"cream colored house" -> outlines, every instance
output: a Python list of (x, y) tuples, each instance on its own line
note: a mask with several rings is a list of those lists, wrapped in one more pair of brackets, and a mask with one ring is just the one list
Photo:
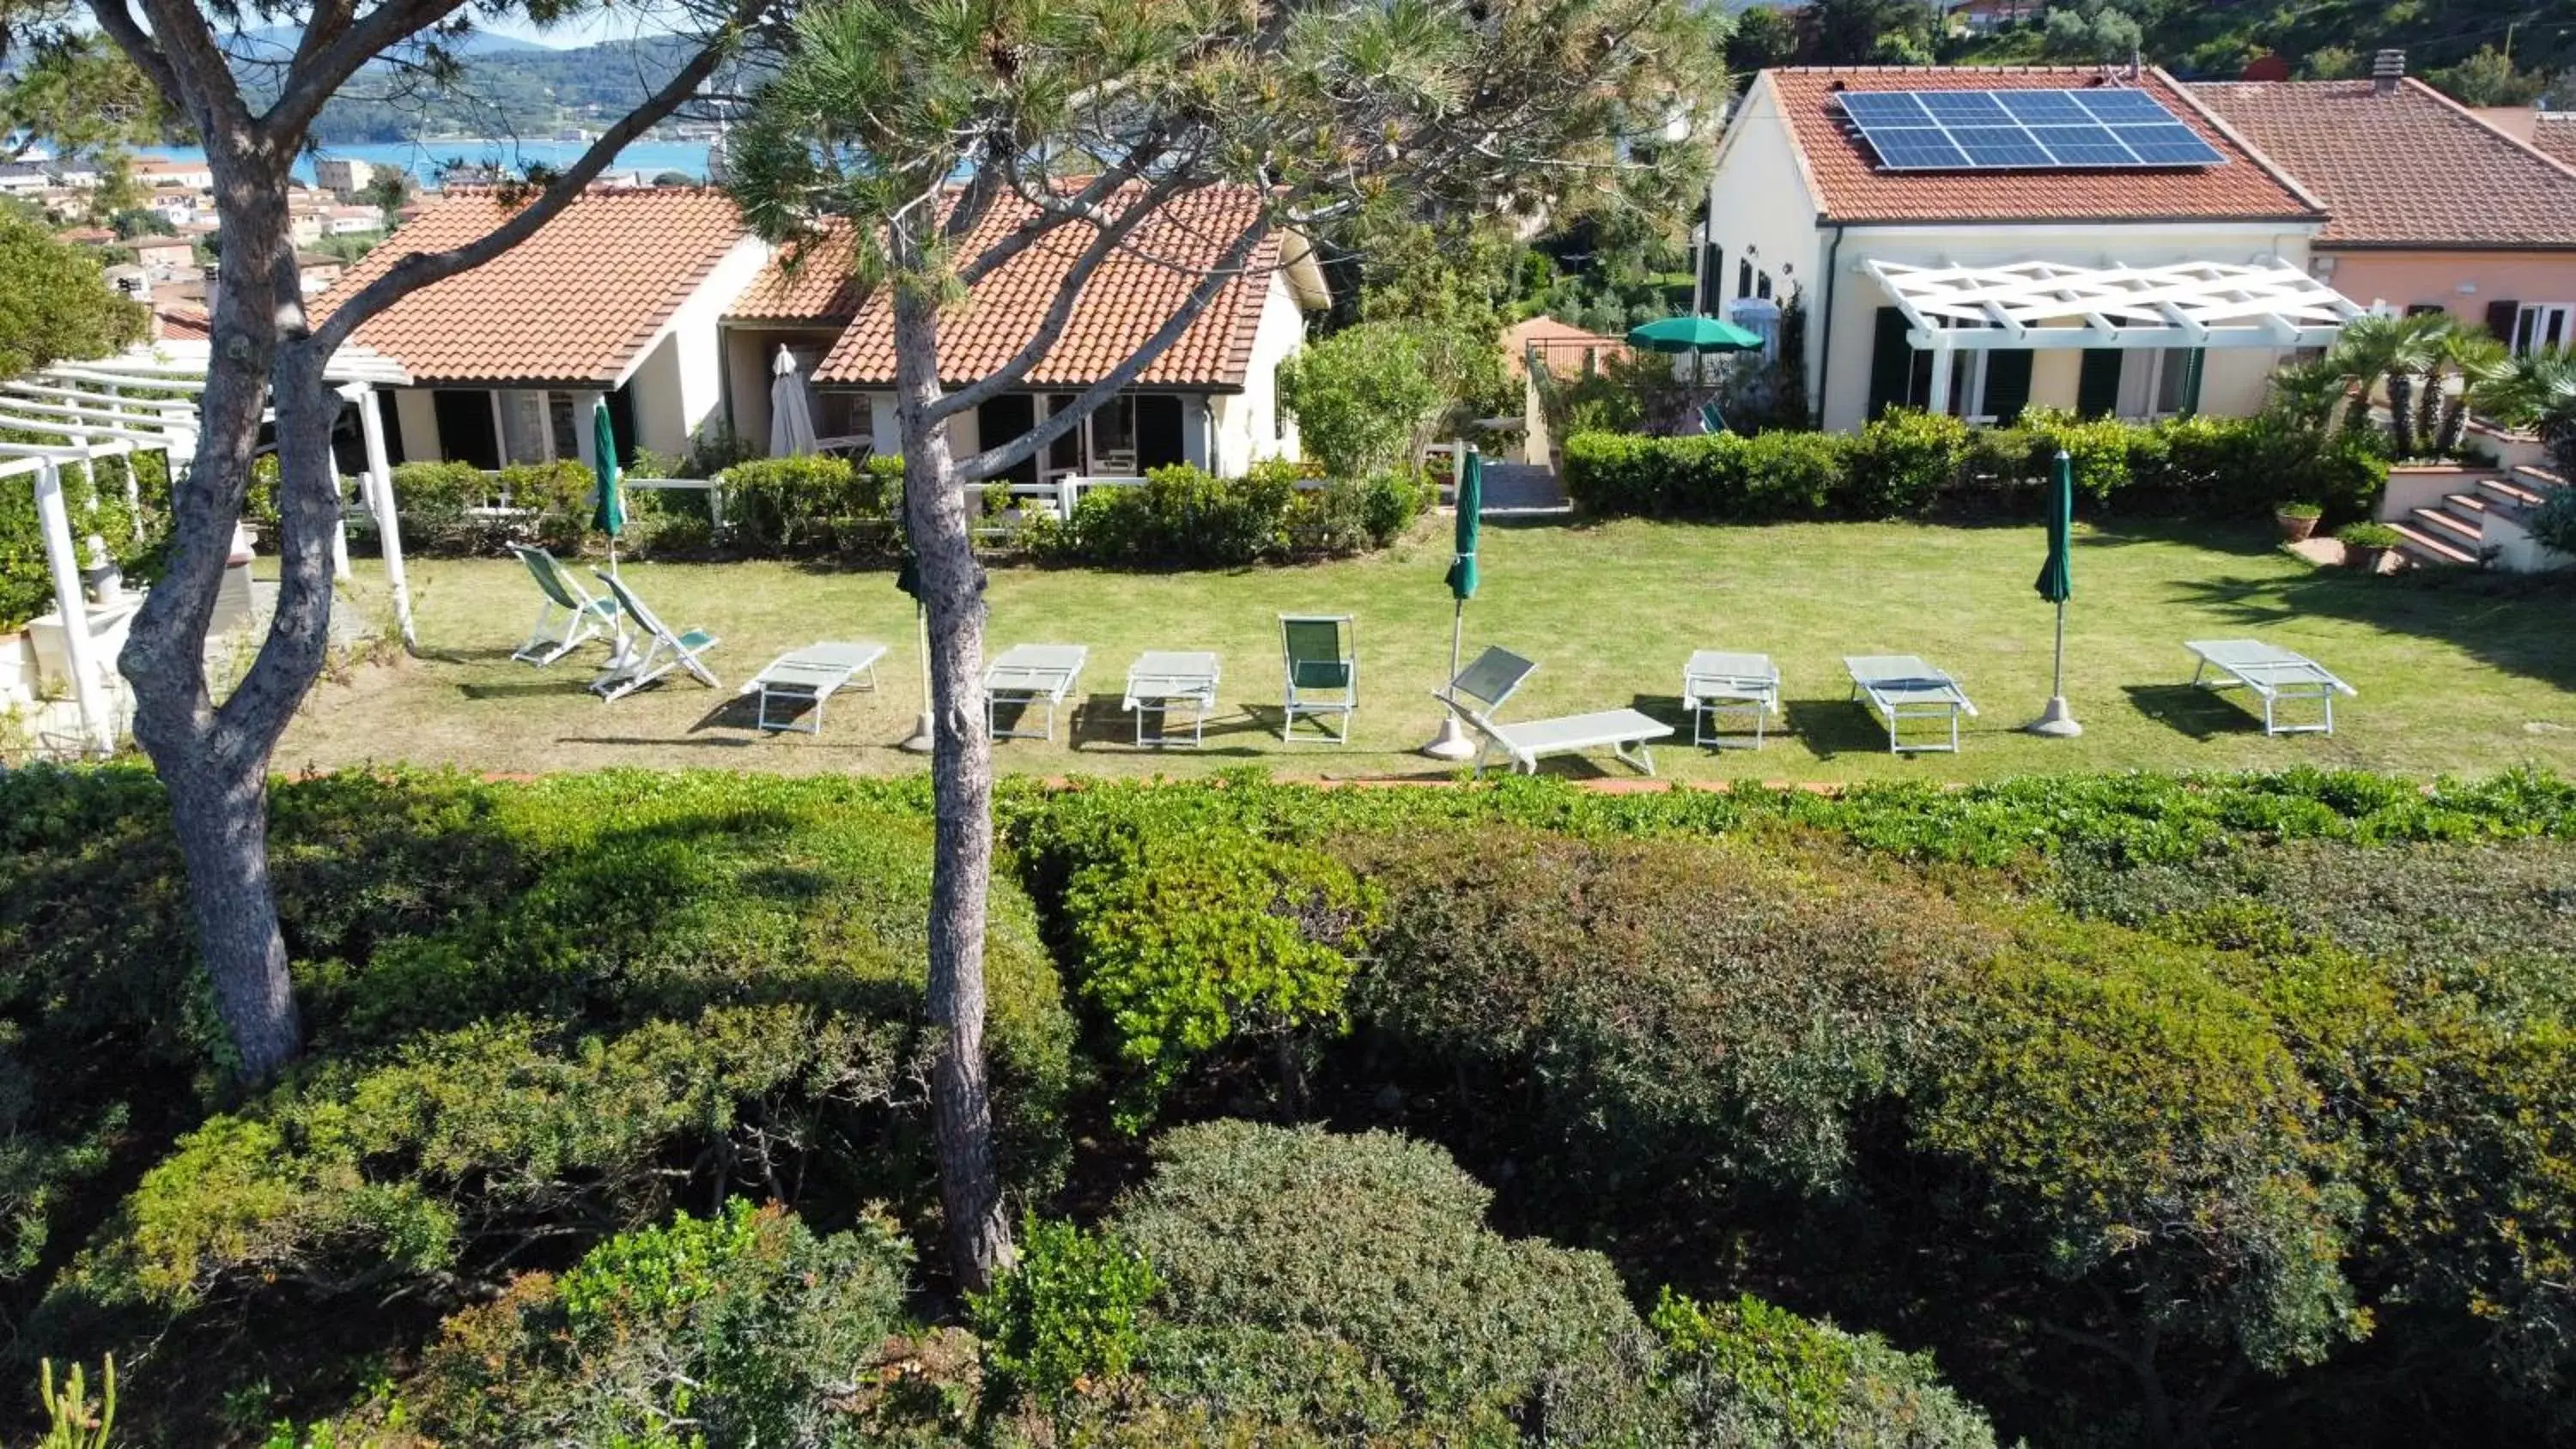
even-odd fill
[(1980, 422), (2007, 422), (2027, 405), (2138, 419), (2192, 412), (2244, 414), (2261, 406), (2270, 372), (2292, 350), (2327, 345), (2358, 308), (2309, 274), (2309, 247), (2328, 215), (2316, 198), (2234, 135), (2161, 70), (2100, 67), (2019, 68), (1776, 68), (1755, 77), (1720, 143), (1702, 235), (1699, 310), (1724, 317), (1743, 300), (1805, 311), (1802, 368), (1823, 428), (1853, 430), (1893, 405), (1923, 407)]

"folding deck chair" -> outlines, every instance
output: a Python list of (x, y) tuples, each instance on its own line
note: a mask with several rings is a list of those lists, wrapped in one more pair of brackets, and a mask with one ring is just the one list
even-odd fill
[(549, 665), (592, 638), (615, 637), (620, 654), (625, 646), (614, 599), (592, 596), (547, 550), (536, 546), (510, 545), (511, 550), (527, 566), (543, 596), (537, 620), (527, 641), (509, 657), (540, 667)]
[[(2333, 705), (2336, 695), (2353, 696), (2357, 691), (2319, 664), (2291, 650), (2250, 639), (2187, 642), (2185, 646), (2198, 660), (2192, 683), (2215, 691), (2245, 686), (2263, 700), (2264, 725), (2267, 736), (2305, 732), (2334, 733)], [(2283, 700), (2315, 700), (2323, 705), (2323, 723), (2284, 725), (2277, 722), (2276, 705)], [(2213, 680), (2205, 677), (2213, 667), (2224, 677)]]
[[(1204, 721), (1215, 708), (1219, 678), (1218, 655), (1204, 651), (1145, 651), (1128, 670), (1122, 708), (1134, 716), (1137, 746), (1202, 745)], [(1190, 733), (1185, 739), (1171, 728), (1170, 711), (1177, 705), (1190, 709)], [(1160, 717), (1156, 733), (1149, 737), (1144, 730), (1148, 711)]]
[(1655, 773), (1648, 744), (1674, 734), (1672, 728), (1632, 708), (1509, 724), (1497, 723), (1491, 717), (1537, 667), (1535, 663), (1498, 647), (1488, 647), (1435, 696), (1451, 713), (1480, 734), (1488, 744), (1476, 757), (1475, 772), (1480, 778), (1487, 754), (1498, 747), (1521, 772), (1534, 774), (1541, 758), (1608, 747), (1621, 759), (1650, 776)]
[(696, 627), (675, 634), (616, 576), (601, 569), (593, 573), (607, 586), (623, 614), (650, 640), (642, 652), (627, 651), (588, 686), (606, 702), (620, 699), (678, 669), (684, 669), (709, 688), (721, 688), (721, 681), (707, 666), (702, 657), (719, 643), (718, 637)]
[(1705, 435), (1715, 435), (1729, 432), (1728, 424), (1717, 401), (1713, 399), (1703, 403), (1697, 412)]
[[(1959, 752), (1959, 716), (1975, 717), (1978, 712), (1952, 677), (1917, 656), (1847, 656), (1844, 662), (1852, 680), (1852, 698), (1865, 698), (1887, 724), (1890, 753), (1925, 752)], [(1945, 721), (1949, 731), (1947, 744), (1904, 744), (1900, 738), (1900, 723), (1921, 718)]]
[[(988, 729), (993, 739), (1024, 738), (1052, 739), (1056, 708), (1077, 684), (1088, 655), (1084, 645), (1014, 645), (988, 664), (984, 679), (988, 710)], [(1042, 702), (1046, 705), (1046, 726), (1042, 732), (1006, 731), (998, 726), (997, 709), (1006, 702), (1025, 707)]]
[(1767, 654), (1703, 650), (1692, 653), (1683, 671), (1682, 702), (1691, 716), (1694, 746), (1723, 746), (1716, 724), (1717, 715), (1742, 713), (1751, 716), (1754, 750), (1761, 747), (1766, 718), (1779, 712), (1780, 675)]
[[(861, 675), (866, 679), (858, 688), (871, 692), (876, 689), (875, 666), (886, 652), (886, 646), (872, 641), (856, 643), (818, 643), (778, 656), (740, 689), (740, 694), (758, 693), (758, 727), (765, 731), (794, 731), (820, 735), (827, 699)], [(771, 709), (773, 698), (787, 705), (811, 703), (813, 712), (811, 724), (794, 724), (792, 715), (772, 720)]]
[(1321, 722), (1328, 717), (1339, 717), (1339, 734), (1326, 725), (1326, 736), (1338, 743), (1347, 743), (1350, 720), (1356, 709), (1355, 618), (1348, 616), (1282, 615), (1280, 619), (1286, 680), (1282, 726), (1282, 742), (1293, 742), (1293, 724), (1301, 714)]

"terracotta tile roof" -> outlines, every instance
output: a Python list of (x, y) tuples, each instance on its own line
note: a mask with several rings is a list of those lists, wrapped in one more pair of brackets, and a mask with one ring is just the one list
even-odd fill
[[(413, 293), (359, 327), (352, 340), (393, 358), (420, 383), (612, 384), (727, 252), (748, 234), (732, 202), (719, 191), (677, 187), (588, 193), (574, 200), (532, 236), (484, 265)], [(316, 304), (320, 316), (374, 280), (404, 255), (453, 247), (484, 235), (508, 215), (490, 191), (461, 191), (440, 195), (334, 283)]]
[(2073, 89), (2130, 82), (2124, 72), (2092, 67), (1794, 67), (1762, 73), (1796, 140), (1827, 222), (1998, 222), (2198, 220), (2317, 220), (2322, 214), (2309, 198), (2210, 119), (2172, 78), (2156, 68), (2145, 71), (2135, 82), (2228, 157), (2228, 164), (2185, 170), (2058, 170), (1963, 172), (1885, 172), (1842, 117), (1834, 95), (1843, 90)]
[(738, 319), (779, 322), (848, 323), (858, 312), (866, 290), (853, 273), (853, 232), (837, 220), (799, 250), (783, 249), (773, 256), (756, 279), (727, 309), (727, 316)]
[[(1092, 274), (1059, 341), (1026, 378), (1031, 387), (1090, 385), (1113, 370), (1167, 321), (1200, 277), (1192, 268), (1211, 264), (1258, 214), (1259, 194), (1246, 188), (1214, 187), (1170, 201)], [(1073, 259), (1089, 245), (1094, 229), (1079, 223), (1062, 228), (983, 279), (939, 324), (943, 380), (954, 383), (981, 378), (1002, 366), (1032, 335)], [(1143, 386), (1236, 388), (1244, 384), (1270, 273), (1282, 261), (1280, 239), (1274, 232), (1255, 249), (1247, 274), (1230, 279), (1183, 335), (1136, 379)], [(880, 295), (869, 299), (813, 375), (817, 383), (880, 384), (894, 380), (891, 307)], [(1025, 204), (997, 204), (959, 253), (970, 256), (1034, 214)]]
[(202, 307), (180, 302), (159, 303), (154, 308), (159, 337), (164, 340), (209, 340), (211, 335), (209, 314)]
[(2537, 150), (2563, 164), (2576, 165), (2576, 113), (2556, 112), (2533, 112), (2526, 140)]
[(2460, 247), (2576, 247), (2576, 174), (2486, 124), (2421, 82), (2409, 78), (2384, 95), (2362, 81), (2210, 83), (2191, 87), (2201, 102), (2326, 202), (2332, 216), (2317, 245)]

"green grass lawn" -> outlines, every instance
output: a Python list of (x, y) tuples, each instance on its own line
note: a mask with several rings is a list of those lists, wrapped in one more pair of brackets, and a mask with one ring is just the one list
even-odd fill
[[(2267, 530), (2207, 527), (2080, 531), (2069, 639), (2069, 694), (2085, 735), (2067, 742), (2018, 734), (2048, 696), (2051, 611), (2031, 590), (2043, 551), (2039, 530), (1878, 524), (1723, 527), (1629, 522), (1488, 529), (1483, 593), (1467, 610), (1467, 649), (1500, 643), (1541, 662), (1506, 719), (1632, 705), (1680, 724), (1679, 670), (1695, 647), (1768, 651), (1784, 673), (1784, 727), (1759, 754), (1665, 745), (1655, 759), (1669, 777), (1778, 780), (1965, 779), (2044, 771), (2361, 766), (2419, 774), (2489, 772), (2525, 763), (2576, 771), (2576, 588), (2527, 581), (2358, 577), (2314, 567), (2273, 547)], [(542, 672), (508, 660), (535, 611), (535, 590), (516, 561), (417, 561), (412, 568), (421, 656), (347, 671), (319, 685), (277, 757), (281, 769), (408, 761), (513, 773), (629, 765), (887, 773), (925, 768), (896, 748), (921, 705), (912, 607), (884, 573), (771, 564), (631, 565), (624, 575), (671, 625), (715, 631), (723, 693), (681, 678), (611, 705), (584, 693), (598, 645)], [(1008, 741), (995, 749), (1002, 770), (1053, 775), (1184, 773), (1255, 763), (1287, 776), (1435, 777), (1443, 768), (1410, 752), (1435, 731), (1449, 638), (1445, 529), (1429, 526), (1380, 557), (1311, 567), (1145, 575), (1008, 567), (992, 573), (988, 650), (1020, 642), (1087, 643), (1092, 653), (1073, 727), (1054, 742)], [(2192, 691), (2184, 639), (2250, 635), (2310, 653), (2355, 685), (2333, 736), (2266, 738), (2239, 696)], [(1275, 730), (1281, 671), (1275, 615), (1286, 610), (1357, 615), (1363, 702), (1351, 744), (1282, 743)], [(889, 643), (880, 693), (841, 695), (821, 737), (761, 737), (729, 687), (785, 648), (828, 638)], [(1879, 723), (1846, 698), (1845, 654), (1911, 652), (1953, 672), (1979, 707), (1956, 755), (1890, 757)], [(1225, 702), (1202, 750), (1138, 751), (1118, 704), (1127, 663), (1145, 647), (1219, 650)], [(1629, 774), (1607, 758), (1551, 766), (1576, 774)]]

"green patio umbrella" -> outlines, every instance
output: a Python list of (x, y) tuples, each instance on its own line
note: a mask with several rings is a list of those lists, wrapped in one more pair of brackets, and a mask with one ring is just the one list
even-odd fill
[[(1478, 548), (1481, 529), (1482, 460), (1480, 451), (1470, 448), (1461, 453), (1458, 472), (1453, 560), (1443, 580), (1453, 596), (1453, 633), (1448, 677), (1455, 679), (1460, 668), (1464, 603), (1473, 597), (1479, 584)], [(1437, 759), (1463, 759), (1474, 752), (1475, 746), (1464, 736), (1454, 716), (1448, 716), (1433, 741), (1423, 747), (1423, 753)]]
[(623, 501), (616, 438), (608, 406), (604, 397), (595, 402), (592, 421), (595, 466), (597, 485), (593, 525), (608, 536), (610, 572), (616, 572), (616, 542), (624, 527), (626, 515)]
[(1667, 354), (1693, 354), (1693, 388), (1701, 386), (1700, 358), (1706, 354), (1762, 350), (1763, 341), (1758, 334), (1723, 319), (1696, 315), (1665, 318), (1633, 328), (1625, 337), (1630, 346)]
[(2070, 457), (2063, 449), (2056, 454), (2047, 503), (2048, 557), (2034, 584), (2040, 597), (2056, 606), (2052, 694), (2042, 717), (2027, 728), (2033, 733), (2057, 737), (2071, 737), (2082, 733), (2065, 700), (2063, 684), (2066, 607), (2072, 595), (2071, 561), (2073, 489)]

